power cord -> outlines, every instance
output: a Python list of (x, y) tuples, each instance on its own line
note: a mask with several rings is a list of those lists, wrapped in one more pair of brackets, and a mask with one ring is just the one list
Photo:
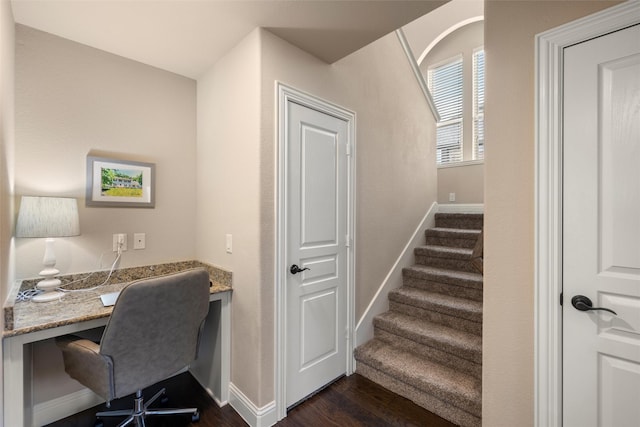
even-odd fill
[[(82, 292), (92, 291), (102, 286), (106, 285), (109, 281), (117, 264), (121, 257), (122, 253), (123, 241), (118, 241), (117, 255), (111, 266), (107, 278), (100, 284), (91, 288), (71, 290), (63, 288), (72, 284), (85, 281), (102, 269), (102, 260), (104, 256), (104, 251), (100, 256), (98, 262), (98, 270), (90, 273), (84, 277), (64, 284), (55, 289), (63, 293)], [(19, 291), (16, 297), (16, 300), (21, 302), (30, 301), (35, 296), (42, 293), (44, 291), (34, 286), (33, 288)]]
[[(106, 279), (102, 283), (91, 288), (75, 289), (65, 289), (61, 287), (56, 288), (56, 290), (67, 293), (80, 292), (87, 292), (95, 290), (107, 284), (109, 281), (117, 264), (121, 257), (122, 253), (121, 249), (119, 244), (117, 255), (114, 261), (111, 266), (109, 273)], [(74, 281), (74, 282), (70, 282), (62, 286), (66, 286), (78, 281)], [(90, 275), (81, 280), (85, 280), (91, 275), (95, 273), (91, 273)]]
[(19, 291), (16, 297), (16, 300), (22, 302), (31, 300), (33, 297), (45, 291), (39, 289), (33, 288), (25, 290)]

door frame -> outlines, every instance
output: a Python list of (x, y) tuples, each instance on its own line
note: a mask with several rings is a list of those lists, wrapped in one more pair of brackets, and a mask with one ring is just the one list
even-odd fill
[(562, 308), (560, 304), (562, 289), (562, 227), (563, 123), (562, 119), (563, 93), (563, 48), (636, 24), (640, 21), (640, 1), (629, 1), (536, 35), (536, 97), (535, 188), (535, 275), (534, 279), (535, 297), (535, 348), (534, 352), (535, 378), (534, 427), (562, 427)]
[(286, 273), (288, 265), (286, 257), (287, 227), (286, 207), (287, 159), (287, 147), (288, 107), (290, 101), (306, 107), (346, 121), (348, 129), (347, 162), (347, 283), (346, 301), (347, 337), (345, 366), (347, 375), (353, 374), (355, 363), (353, 357), (355, 318), (355, 219), (355, 208), (356, 138), (356, 113), (337, 105), (276, 81), (277, 123), (276, 130), (277, 152), (276, 165), (277, 184), (275, 280), (275, 311), (275, 402), (278, 421), (285, 418), (287, 413), (286, 399)]

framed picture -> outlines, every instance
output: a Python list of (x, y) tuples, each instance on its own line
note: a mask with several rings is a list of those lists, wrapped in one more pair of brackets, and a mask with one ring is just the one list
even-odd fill
[(86, 206), (91, 207), (122, 207), (155, 208), (155, 164), (90, 156), (87, 156), (87, 173)]

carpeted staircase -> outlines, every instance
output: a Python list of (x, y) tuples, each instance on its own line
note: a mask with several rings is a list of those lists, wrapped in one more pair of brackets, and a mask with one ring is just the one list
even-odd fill
[(456, 424), (467, 427), (481, 425), (482, 316), (482, 214), (448, 214), (440, 213), (436, 215), (436, 227), (426, 230), (426, 245), (414, 249), (416, 265), (403, 270), (403, 286), (389, 293), (390, 311), (374, 318), (374, 338), (356, 349), (357, 372), (390, 390), (411, 400), (430, 411)]

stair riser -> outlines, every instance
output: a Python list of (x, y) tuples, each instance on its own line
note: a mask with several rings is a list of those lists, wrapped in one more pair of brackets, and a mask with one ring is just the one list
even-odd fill
[(427, 245), (441, 246), (463, 248), (473, 249), (480, 235), (479, 230), (444, 229), (431, 228), (425, 231), (425, 236)]
[(403, 283), (404, 285), (433, 292), (436, 292), (447, 295), (464, 298), (480, 302), (483, 302), (483, 293), (482, 289), (477, 289), (468, 287), (436, 282), (425, 279), (416, 278), (404, 276)]
[(394, 301), (390, 300), (389, 305), (390, 310), (420, 318), (456, 329), (471, 333), (482, 336), (482, 324), (481, 320), (478, 322), (454, 316), (450, 314), (446, 314)]
[(451, 228), (475, 230), (481, 230), (483, 227), (483, 215), (471, 215), (449, 214), (436, 214), (435, 219), (435, 225), (439, 228)]
[(415, 260), (416, 264), (434, 267), (454, 270), (468, 272), (477, 272), (469, 260), (465, 260), (448, 258), (442, 258), (426, 255), (419, 254), (415, 253)]
[(481, 362), (483, 356), (476, 354), (465, 354), (463, 358), (459, 349), (457, 355), (451, 352), (454, 350), (443, 351), (437, 348), (437, 343), (435, 346), (417, 342), (411, 339), (388, 331), (377, 326), (374, 330), (374, 336), (379, 339), (388, 343), (393, 346), (419, 354), (425, 358), (457, 370), (468, 374), (481, 381), (482, 371)]
[(459, 408), (452, 403), (443, 400), (422, 391), (410, 385), (395, 379), (368, 365), (366, 363), (358, 362), (357, 367), (357, 372), (361, 375), (406, 398), (412, 401), (418, 405), (462, 427), (481, 427), (480, 411), (478, 411), (478, 416), (472, 414)]

